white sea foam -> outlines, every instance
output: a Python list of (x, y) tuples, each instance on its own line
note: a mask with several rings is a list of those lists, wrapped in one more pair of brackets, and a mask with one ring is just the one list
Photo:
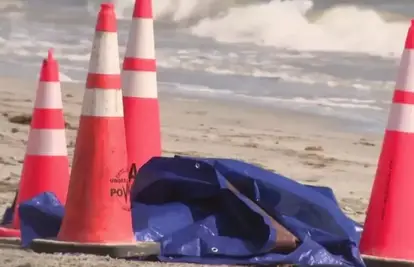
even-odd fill
[[(356, 52), (387, 57), (399, 57), (408, 27), (408, 21), (391, 22), (387, 20), (391, 15), (371, 9), (351, 5), (345, 6), (337, 6), (309, 15), (308, 12), (314, 4), (311, 0), (296, 0), (288, 1), (276, 0), (260, 2), (256, 1), (251, 4), (238, 5), (235, 3), (244, 1), (205, 0), (201, 1), (189, 0), (154, 0), (155, 17), (159, 20), (167, 20), (178, 23), (185, 21), (194, 21), (188, 31), (197, 36), (210, 37), (220, 42), (227, 42), (232, 43), (245, 42), (260, 45), (304, 51)], [(130, 19), (132, 0), (115, 0), (119, 14)]]

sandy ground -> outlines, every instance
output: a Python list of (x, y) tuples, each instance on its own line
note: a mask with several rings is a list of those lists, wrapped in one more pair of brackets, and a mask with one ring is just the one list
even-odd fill
[[(270, 110), (258, 107), (249, 107), (235, 103), (226, 103), (214, 100), (202, 100), (164, 94), (160, 95), (162, 119), (163, 147), (165, 155), (179, 154), (236, 158), (273, 170), (306, 184), (329, 186), (333, 188), (340, 204), (346, 214), (358, 221), (363, 222), (381, 143), (382, 136), (347, 133), (339, 131), (339, 122), (329, 119), (282, 110)], [(36, 82), (30, 82), (1, 78), (0, 103), (0, 213), (11, 202), (18, 182), (25, 150), (25, 145), (29, 128), (28, 121), (22, 118), (29, 116), (32, 111)], [(35, 254), (30, 252), (0, 247), (0, 266), (34, 267), (59, 266), (71, 267), (76, 266), (137, 266), (143, 264), (112, 260), (105, 258), (80, 256), (50, 256)], [(67, 135), (70, 157), (72, 155), (83, 93), (83, 85), (63, 84), (64, 108), (68, 125)]]

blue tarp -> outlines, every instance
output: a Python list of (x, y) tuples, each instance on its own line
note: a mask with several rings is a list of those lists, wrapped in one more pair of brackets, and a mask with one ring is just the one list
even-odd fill
[[(331, 189), (323, 187), (306, 186), (282, 176), (243, 162), (229, 159), (193, 158), (176, 156), (172, 158), (162, 157), (153, 158), (138, 171), (131, 193), (133, 227), (137, 240), (148, 241), (158, 241), (161, 245), (161, 254), (158, 260), (174, 262), (188, 262), (208, 264), (266, 264), (289, 263), (301, 266), (364, 266), (358, 248), (361, 227), (340, 211)], [(23, 245), (27, 246), (33, 238), (49, 238), (56, 237), (65, 210), (53, 194), (46, 192), (22, 204), (19, 209)], [(293, 252), (275, 252), (277, 232), (274, 221), (282, 225), (300, 240), (299, 244)]]

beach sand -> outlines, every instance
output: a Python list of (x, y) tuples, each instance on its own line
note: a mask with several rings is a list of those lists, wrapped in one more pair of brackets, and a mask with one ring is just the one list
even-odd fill
[[(177, 154), (197, 156), (234, 158), (259, 165), (306, 184), (327, 186), (332, 188), (344, 212), (357, 221), (363, 222), (375, 171), (382, 140), (382, 134), (360, 134), (341, 131), (341, 123), (331, 118), (325, 118), (297, 112), (244, 105), (239, 103), (208, 99), (198, 99), (165, 93), (160, 95), (163, 151), (166, 156)], [(37, 81), (24, 81), (0, 77), (1, 86), (0, 94), (0, 213), (12, 202), (19, 179), (29, 127), (29, 120), (32, 110)], [(5, 266), (35, 267), (54, 266), (137, 266), (143, 264), (112, 260), (104, 257), (80, 256), (47, 256), (9, 248), (0, 248), (0, 265)], [(83, 84), (64, 84), (62, 85), (64, 108), (67, 123), (67, 138), (70, 158), (72, 156), (83, 94)], [(147, 263), (152, 266), (157, 263)]]

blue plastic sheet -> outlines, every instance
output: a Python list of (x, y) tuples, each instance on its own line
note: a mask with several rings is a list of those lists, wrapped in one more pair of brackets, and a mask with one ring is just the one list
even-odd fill
[[(244, 162), (228, 159), (187, 158), (177, 156), (173, 158), (161, 157), (153, 158), (138, 171), (131, 193), (133, 226), (136, 238), (141, 241), (158, 241), (161, 245), (160, 261), (204, 263), (202, 264), (272, 264), (289, 263), (301, 266), (364, 266), (358, 248), (361, 227), (341, 212), (331, 189), (324, 187), (306, 186), (282, 176)], [(19, 212), (21, 220), (22, 240), (24, 246), (28, 246), (33, 238), (52, 238), (57, 235), (64, 212), (63, 208), (54, 195), (46, 192), (20, 205)], [(275, 252), (275, 242), (278, 232), (271, 222), (275, 220), (285, 227), (300, 240), (300, 244), (292, 253)]]

